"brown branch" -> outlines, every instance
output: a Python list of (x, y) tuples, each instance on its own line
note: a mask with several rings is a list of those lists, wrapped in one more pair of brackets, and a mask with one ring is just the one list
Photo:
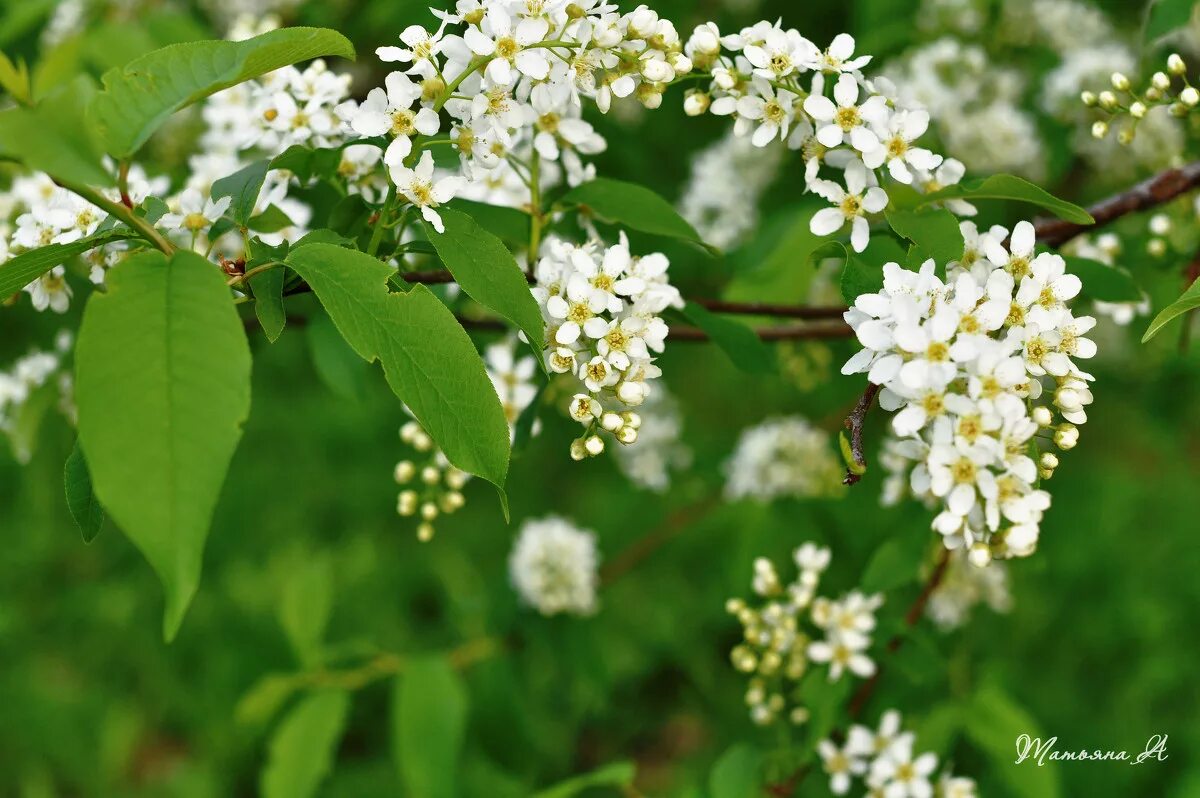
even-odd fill
[(607, 585), (624, 575), (709, 512), (713, 507), (720, 503), (720, 496), (713, 494), (695, 504), (678, 509), (670, 515), (659, 525), (631, 544), (600, 569), (600, 585)]
[(1095, 220), (1094, 224), (1085, 225), (1054, 218), (1042, 218), (1035, 220), (1034, 225), (1037, 238), (1043, 244), (1054, 247), (1060, 246), (1078, 235), (1106, 225), (1126, 215), (1150, 209), (1166, 203), (1193, 189), (1200, 187), (1200, 160), (1181, 167), (1169, 169), (1151, 177), (1129, 189), (1092, 205), (1087, 210)]
[[(904, 629), (892, 637), (885, 646), (885, 654), (893, 654), (899, 650), (906, 639), (905, 633), (913, 628), (920, 620), (933, 593), (941, 583), (949, 564), (951, 554), (950, 550), (943, 547), (934, 568), (919, 594), (908, 609), (904, 617)], [(856, 720), (874, 692), (879, 682), (883, 667), (881, 662), (872, 676), (856, 690), (847, 706), (847, 713), (850, 720)], [(798, 768), (784, 781), (764, 786), (767, 794), (781, 798), (790, 798), (811, 770), (810, 764)], [(838, 736), (840, 732), (834, 731), (831, 735)]]
[(860, 481), (862, 473), (866, 468), (862, 437), (863, 427), (866, 416), (882, 386), (869, 383), (867, 387), (851, 412), (845, 420), (844, 425), (850, 432), (850, 438), (851, 450), (857, 470), (848, 467), (843, 481), (844, 485), (853, 485)]

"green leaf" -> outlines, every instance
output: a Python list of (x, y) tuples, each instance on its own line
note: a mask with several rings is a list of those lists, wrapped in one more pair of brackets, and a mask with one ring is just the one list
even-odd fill
[(1062, 794), (1057, 762), (1047, 759), (1043, 767), (1032, 758), (1019, 764), (1015, 763), (1015, 742), (1024, 733), (1033, 738), (1041, 738), (1042, 734), (1035, 718), (1017, 704), (996, 685), (988, 683), (978, 690), (963, 713), (966, 733), (975, 746), (990, 756), (995, 773), (1009, 784), (1012, 794), (1028, 798), (1058, 798)]
[(1178, 317), (1200, 306), (1200, 279), (1198, 279), (1174, 302), (1159, 312), (1151, 322), (1142, 339), (1142, 343), (1146, 343), (1156, 335), (1168, 323)]
[(868, 593), (886, 592), (916, 581), (928, 548), (929, 537), (924, 531), (918, 534), (897, 530), (881, 545), (876, 548), (867, 565), (861, 581), (861, 589)]
[(670, 203), (649, 189), (636, 184), (604, 178), (598, 178), (572, 189), (560, 200), (563, 204), (576, 206), (613, 223), (641, 232), (675, 238), (691, 242), (711, 250), (702, 240), (692, 225), (681, 216)]
[(56, 266), (63, 264), (75, 257), (102, 245), (130, 238), (131, 234), (127, 227), (109, 230), (68, 244), (53, 244), (25, 252), (0, 265), (0, 299), (17, 292)]
[(80, 441), (90, 467), (96, 494), (115, 522), (142, 552), (161, 579), (166, 594), (163, 633), (169, 641), (176, 634), (199, 582), (203, 549), (213, 511), (250, 407), (250, 354), (243, 326), (221, 273), (202, 257), (189, 252), (177, 252), (170, 261), (159, 252), (144, 252), (128, 258), (108, 272), (108, 292), (92, 294), (85, 310), (76, 353), (76, 389)]
[(332, 176), (337, 170), (342, 160), (344, 147), (312, 148), (297, 144), (292, 146), (271, 160), (270, 168), (290, 171), (301, 183), (306, 183), (316, 176)]
[(464, 212), (442, 208), (440, 214), (445, 228), (444, 233), (438, 234), (428, 222), (424, 223), (427, 237), (459, 285), (471, 298), (517, 325), (524, 333), (536, 351), (540, 352), (545, 340), (545, 324), (539, 307), (531, 292), (525, 274), (501, 240), (485, 230)]
[(27, 105), (32, 103), (32, 92), (30, 84), (29, 72), (24, 61), (19, 59), (16, 63), (10, 60), (6, 54), (0, 51), (0, 85), (18, 104)]
[(453, 465), (502, 487), (508, 469), (509, 433), (503, 410), (473, 343), (448, 309), (425, 286), (416, 286), (408, 293), (390, 293), (386, 286), (393, 269), (368, 255), (329, 244), (312, 244), (293, 249), (286, 261), (310, 285), (347, 342), (368, 362), (380, 361), (393, 392), (403, 401)]
[(862, 253), (855, 253), (838, 242), (830, 242), (826, 246), (838, 249), (846, 257), (840, 280), (840, 286), (843, 298), (848, 305), (852, 305), (858, 296), (865, 293), (875, 293), (882, 289), (883, 283), (882, 266), (889, 262), (903, 264), (907, 262), (907, 253), (893, 237), (885, 235), (875, 235)]
[(492, 205), (466, 199), (456, 198), (449, 203), (450, 208), (466, 213), (481, 227), (504, 242), (523, 249), (529, 247), (531, 218), (528, 213), (516, 208)]
[(682, 312), (684, 316), (709, 335), (712, 340), (738, 369), (750, 373), (772, 373), (776, 367), (774, 353), (751, 328), (741, 322), (714, 314), (702, 306), (692, 301), (688, 301)]
[(891, 227), (896, 233), (917, 245), (939, 263), (943, 264), (960, 259), (964, 251), (964, 240), (959, 227), (958, 219), (947, 210), (935, 208), (916, 211), (892, 209), (885, 214)]
[(466, 728), (468, 701), (464, 685), (445, 657), (419, 657), (407, 663), (403, 672), (394, 681), (392, 697), (392, 732), (393, 760), (408, 798), (454, 798), (458, 795), (456, 780)]
[(368, 389), (369, 366), (345, 340), (327, 314), (317, 311), (308, 317), (305, 331), (315, 370), (322, 383), (340, 398), (360, 403), (365, 397)]
[(238, 724), (255, 727), (265, 726), (294, 694), (302, 687), (302, 678), (294, 674), (283, 674), (273, 673), (261, 677), (240, 697), (234, 711), (234, 718)]
[(288, 65), (324, 56), (355, 57), (353, 46), (341, 33), (326, 29), (297, 27), (275, 30), (244, 41), (201, 41), (172, 45), (141, 56), (121, 68), (111, 70), (103, 76), (104, 88), (88, 107), (88, 122), (98, 130), (107, 153), (119, 158), (131, 157), (172, 114), (221, 90)]
[(317, 663), (333, 603), (333, 567), (328, 555), (309, 556), (294, 564), (284, 583), (282, 597), (279, 607), (280, 622), (295, 653), (301, 664), (307, 667)]
[(709, 777), (709, 792), (712, 798), (746, 798), (759, 795), (762, 790), (762, 777), (763, 755), (759, 750), (745, 743), (738, 743), (726, 750), (714, 765)]
[(261, 272), (250, 278), (248, 282), (255, 299), (254, 307), (256, 316), (269, 341), (273, 343), (277, 341), (286, 325), (286, 313), (283, 302), (282, 290), (287, 272), (282, 266)]
[(1152, 0), (1148, 10), (1144, 39), (1149, 42), (1155, 41), (1189, 24), (1195, 9), (1195, 0)]
[(1012, 175), (1002, 174), (979, 180), (968, 181), (941, 189), (925, 196), (922, 205), (948, 199), (964, 199), (968, 201), (990, 199), (1012, 200), (1024, 202), (1040, 207), (1068, 221), (1078, 224), (1094, 224), (1094, 220), (1085, 209), (1055, 197), (1032, 183)]
[(101, 149), (91, 128), (80, 121), (85, 109), (96, 93), (93, 80), (86, 77), (79, 77), (32, 108), (18, 107), (0, 113), (0, 155), (20, 161), (28, 168), (45, 172), (65, 182), (80, 185), (110, 186), (115, 183), (113, 175), (104, 167)]
[(214, 200), (229, 196), (232, 201), (227, 212), (238, 225), (246, 226), (252, 215), (269, 168), (267, 160), (263, 159), (252, 163), (233, 174), (217, 180), (212, 184), (211, 195)]
[(294, 226), (294, 222), (285, 212), (276, 205), (271, 204), (263, 212), (251, 218), (247, 221), (248, 228), (256, 232), (270, 234)]
[(1133, 277), (1124, 267), (1110, 266), (1101, 262), (1079, 257), (1064, 256), (1067, 271), (1080, 277), (1083, 284), (1082, 292), (1093, 299), (1108, 302), (1136, 302), (1141, 300), (1142, 293)]
[(77, 440), (64, 466), (64, 481), (66, 497), (69, 511), (80, 529), (85, 543), (90, 543), (100, 531), (105, 521), (105, 513), (94, 493), (90, 473), (80, 445)]
[(260, 777), (260, 793), (263, 798), (311, 798), (331, 771), (336, 757), (337, 748), (343, 734), (350, 702), (348, 693), (341, 691), (325, 691), (310, 695), (292, 709), (279, 724), (269, 743), (268, 761)]
[(604, 766), (585, 774), (573, 777), (536, 793), (532, 798), (573, 798), (586, 790), (599, 787), (625, 788), (632, 787), (637, 768), (633, 762), (616, 762)]

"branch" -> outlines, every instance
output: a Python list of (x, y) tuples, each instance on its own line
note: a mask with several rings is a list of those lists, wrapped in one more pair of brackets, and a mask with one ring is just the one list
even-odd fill
[(869, 383), (862, 395), (849, 415), (845, 420), (844, 425), (850, 432), (851, 449), (856, 469), (848, 468), (843, 481), (844, 485), (853, 485), (860, 481), (862, 473), (866, 468), (862, 437), (863, 427), (866, 416), (872, 406), (881, 386)]
[(1159, 173), (1127, 190), (1099, 202), (1088, 208), (1088, 212), (1095, 220), (1094, 224), (1088, 225), (1074, 223), (1059, 219), (1042, 218), (1034, 221), (1037, 240), (1049, 246), (1060, 246), (1078, 235), (1106, 225), (1126, 215), (1150, 209), (1166, 203), (1193, 189), (1200, 187), (1200, 161)]
[(712, 508), (720, 503), (720, 495), (711, 495), (695, 504), (678, 509), (666, 518), (663, 522), (630, 545), (600, 569), (600, 585), (608, 585), (635, 567), (668, 542), (687, 529), (694, 522), (706, 515)]

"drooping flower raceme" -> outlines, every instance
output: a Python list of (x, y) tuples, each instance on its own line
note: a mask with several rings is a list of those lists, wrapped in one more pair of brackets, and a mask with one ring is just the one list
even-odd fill
[(622, 445), (635, 443), (642, 420), (635, 411), (652, 392), (652, 383), (662, 373), (654, 363), (655, 355), (663, 351), (669, 328), (659, 314), (672, 307), (682, 307), (682, 298), (667, 279), (668, 259), (660, 253), (635, 258), (623, 236), (621, 242), (608, 248), (595, 241), (579, 246), (559, 240), (548, 240), (534, 272), (536, 284), (532, 290), (541, 307), (548, 327), (545, 363), (552, 373), (572, 375), (577, 382), (569, 407), (570, 416), (585, 427), (583, 435), (572, 443), (571, 454), (576, 460), (600, 454), (605, 447), (601, 432), (611, 433)]
[(763, 501), (786, 497), (800, 498), (833, 496), (842, 493), (842, 467), (831, 446), (829, 436), (811, 425), (806, 419), (797, 416), (768, 420), (742, 433), (734, 453), (725, 466), (727, 478), (724, 494), (730, 499), (750, 497)]
[(1057, 449), (1072, 449), (1092, 398), (1089, 385), (1093, 378), (1078, 365), (1095, 354), (1096, 345), (1086, 336), (1096, 322), (1091, 316), (1074, 317), (1068, 305), (1082, 289), (1080, 279), (1067, 271), (1060, 255), (1035, 252), (1033, 225), (1021, 221), (1010, 234), (1001, 227), (979, 235), (967, 222), (962, 229), (970, 252), (948, 265), (946, 281), (938, 277), (932, 259), (914, 273), (894, 263), (885, 265), (883, 290), (859, 296), (845, 316), (864, 348), (844, 364), (843, 374), (865, 373), (872, 384), (881, 385), (880, 406), (896, 411), (891, 428), (904, 444), (891, 447), (890, 457), (909, 459), (911, 492), (941, 506), (932, 524), (950, 549), (966, 548), (973, 563), (984, 566), (993, 558), (1027, 556), (1036, 549), (1042, 516), (1051, 499), (1039, 482), (1052, 476), (1059, 459), (1038, 436), (1050, 437)]
[(598, 558), (595, 536), (592, 532), (580, 529), (567, 520), (553, 516), (542, 519), (525, 521), (509, 558), (509, 573), (514, 587), (523, 601), (543, 615), (569, 614), (583, 616), (595, 612), (598, 580)]
[(782, 718), (793, 724), (804, 724), (809, 714), (798, 686), (813, 663), (827, 664), (829, 681), (839, 681), (847, 672), (858, 678), (869, 678), (875, 671), (875, 664), (869, 655), (877, 608), (882, 604), (883, 596), (852, 591), (836, 600), (816, 596), (821, 575), (830, 563), (831, 551), (808, 542), (795, 550), (794, 559), (799, 572), (794, 582), (782, 584), (772, 563), (763, 557), (754, 562), (753, 592), (765, 601), (757, 608), (740, 599), (729, 599), (726, 609), (737, 617), (743, 628), (743, 641), (730, 652), (734, 668), (751, 676), (746, 696), (753, 721), (764, 726)]

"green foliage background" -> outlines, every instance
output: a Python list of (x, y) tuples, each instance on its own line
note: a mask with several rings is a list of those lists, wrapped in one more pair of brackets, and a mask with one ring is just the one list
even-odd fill
[[(573, 466), (563, 462), (573, 424), (547, 412), (542, 435), (513, 463), (509, 480), (513, 525), (505, 526), (492, 490), (479, 479), (469, 485), (465, 510), (439, 522), (436, 541), (422, 546), (395, 513), (391, 467), (405, 452), (396, 435), (403, 412), (375, 369), (357, 400), (329, 392), (315, 374), (305, 331), (289, 328), (275, 345), (254, 336), (253, 410), (218, 506), (198, 596), (174, 644), (160, 639), (161, 589), (142, 557), (111, 525), (86, 546), (67, 512), (61, 475), (74, 435), (58, 418), (47, 424), (28, 467), (0, 454), (0, 796), (254, 796), (278, 714), (239, 701), (268, 674), (361, 662), (382, 651), (413, 658), (491, 639), (500, 652), (465, 668), (465, 743), (456, 795), (516, 797), (611, 761), (635, 760), (641, 794), (656, 796), (707, 796), (711, 767), (732, 744), (775, 744), (745, 717), (742, 679), (727, 663), (738, 625), (722, 611), (725, 598), (748, 593), (751, 558), (767, 554), (782, 564), (798, 543), (816, 539), (835, 549), (829, 590), (852, 588), (876, 547), (893, 536), (931, 536), (921, 507), (879, 508), (879, 468), (841, 500), (707, 505), (740, 430), (772, 414), (802, 413), (834, 431), (860, 387), (835, 373), (851, 346), (806, 346), (807, 379), (738, 373), (714, 348), (672, 345), (661, 362), (669, 389), (680, 401), (697, 464), (663, 497), (631, 488), (606, 457)], [(1053, 500), (1037, 555), (1012, 567), (1015, 607), (1007, 617), (980, 610), (962, 631), (924, 635), (884, 678), (867, 717), (896, 706), (919, 727), (925, 718), (974, 718), (1005, 741), (1024, 731), (1058, 737), (1060, 749), (1141, 749), (1151, 734), (1169, 734), (1166, 762), (1062, 764), (1050, 775), (1012, 764), (1012, 747), (989, 750), (972, 724), (951, 723), (938, 748), (987, 795), (1200, 795), (1194, 664), (1200, 657), (1195, 619), (1200, 597), (1195, 488), (1200, 469), (1200, 355), (1178, 352), (1169, 334), (1139, 347), (1142, 320), (1102, 341), (1091, 420), (1051, 484)], [(600, 614), (585, 620), (545, 619), (519, 606), (507, 580), (507, 556), (517, 524), (553, 512), (596, 530), (606, 560), (681, 512), (692, 514), (682, 534), (602, 591)], [(860, 50), (884, 55), (912, 40), (911, 3), (897, 2), (766, 3), (747, 18), (709, 3), (662, 0), (653, 6), (685, 31), (708, 17), (728, 25), (781, 15), (818, 43), (845, 29), (859, 33)], [(639, 181), (677, 198), (691, 153), (721, 133), (719, 120), (688, 120), (671, 97), (660, 111), (634, 120), (603, 120), (611, 149), (597, 161), (601, 175)], [(392, 758), (391, 679), (381, 678), (355, 692), (325, 796), (403, 796)], [(309, 2), (289, 21), (338, 28), (357, 44), (361, 70), (378, 70), (370, 52), (412, 22), (429, 20), (420, 2)], [(299, 662), (281, 624), (281, 605), (313, 562), (328, 562), (334, 588), (324, 641)], [(145, 41), (209, 35), (202, 15), (190, 11), (107, 32), (108, 45), (84, 44), (85, 62), (95, 70), (137, 53)], [(674, 280), (692, 293), (720, 283), (753, 257), (762, 240), (722, 260), (669, 244)], [(22, 305), (0, 313), (0, 363), (49, 342), (58, 323)], [(1179, 293), (1177, 272), (1134, 260), (1125, 264), (1150, 290), (1158, 307)], [(786, 223), (800, 183), (783, 177), (763, 203), (764, 230)], [(1047, 189), (1082, 202), (1112, 187), (1079, 180), (1066, 160)], [(6, 7), (0, 40), (19, 52), (36, 39), (13, 22), (37, 3)], [(916, 587), (891, 596), (881, 615), (884, 630), (897, 623)], [(776, 256), (780, 271), (751, 278), (795, 287), (805, 279)], [(1133, 25), (1140, 10), (1113, 3), (1112, 9)], [(802, 794), (825, 795), (824, 779), (813, 777)], [(884, 420), (874, 416), (868, 446), (875, 447)]]

